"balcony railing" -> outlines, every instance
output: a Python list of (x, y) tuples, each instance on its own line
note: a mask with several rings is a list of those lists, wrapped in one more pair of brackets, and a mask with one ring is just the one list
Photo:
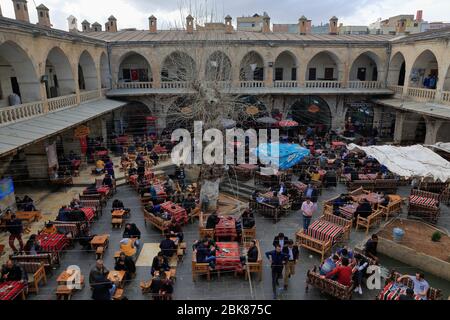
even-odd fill
[(153, 83), (151, 82), (120, 82), (117, 84), (117, 88), (120, 89), (148, 89), (153, 88)]
[(24, 104), (13, 106), (2, 108), (0, 108), (0, 125), (16, 122), (16, 121), (34, 117), (40, 115), (44, 113), (43, 102), (38, 101), (36, 102), (26, 103)]
[(189, 86), (189, 82), (185, 81), (165, 81), (161, 82), (161, 88), (164, 89), (187, 89)]
[(380, 89), (384, 87), (384, 86), (383, 82), (375, 81), (349, 81), (348, 84), (348, 88), (353, 89)]
[(407, 93), (407, 95), (415, 100), (422, 101), (433, 101), (435, 98), (436, 94), (436, 90), (432, 89), (416, 88), (408, 88)]
[(441, 98), (442, 102), (447, 103), (445, 104), (450, 104), (450, 91), (443, 91), (442, 94)]
[(338, 81), (306, 81), (305, 84), (305, 88), (326, 88), (330, 89), (331, 88), (333, 89), (337, 89), (342, 87), (342, 83)]
[(403, 94), (403, 86), (393, 85), (389, 85), (388, 88), (389, 89), (393, 91), (394, 91), (395, 94), (398, 95), (402, 96)]
[(230, 89), (232, 86), (232, 85), (231, 81), (207, 81), (206, 84), (207, 87), (212, 88), (226, 89)]
[(299, 87), (299, 85), (297, 81), (289, 81), (283, 80), (281, 81), (274, 81), (274, 87), (277, 88), (295, 88)]
[(240, 83), (240, 87), (243, 88), (261, 88), (265, 87), (264, 81), (241, 81)]
[(80, 92), (80, 103), (83, 103), (87, 101), (98, 99), (100, 98), (100, 95), (98, 90), (91, 90), (93, 91), (88, 91)]
[(69, 95), (48, 99), (49, 111), (50, 112), (56, 111), (62, 109), (73, 106), (77, 105), (77, 98), (76, 94), (71, 94), (73, 95)]

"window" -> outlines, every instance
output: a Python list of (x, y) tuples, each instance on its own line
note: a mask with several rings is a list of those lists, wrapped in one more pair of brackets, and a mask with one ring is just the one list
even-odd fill
[(325, 68), (324, 76), (325, 80), (334, 80), (334, 68)]
[(279, 81), (283, 80), (283, 68), (276, 68), (275, 71), (275, 81)]
[(16, 5), (17, 10), (20, 10), (20, 5), (18, 2)]
[(114, 22), (112, 20), (110, 24), (111, 24), (112, 27), (114, 24)]
[(316, 80), (316, 68), (310, 68), (309, 71), (308, 80), (312, 81)]
[(296, 68), (292, 68), (291, 71), (291, 79), (292, 81), (296, 81), (297, 79), (297, 70)]
[(28, 5), (24, 4), (24, 10), (27, 11), (27, 6)]
[(40, 13), (40, 17), (44, 17), (42, 10)]

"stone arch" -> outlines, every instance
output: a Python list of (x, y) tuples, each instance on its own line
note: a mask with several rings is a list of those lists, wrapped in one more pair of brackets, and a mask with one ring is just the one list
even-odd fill
[(317, 96), (302, 96), (296, 99), (296, 100), (291, 106), (288, 113), (288, 117), (296, 121), (302, 126), (323, 126), (325, 130), (331, 128), (332, 122), (332, 115), (331, 110), (327, 102), (323, 99)]
[(390, 61), (389, 69), (388, 74), (388, 84), (390, 85), (394, 85), (403, 86), (405, 83), (406, 61), (404, 54), (399, 51), (395, 53)]
[(232, 75), (232, 66), (230, 58), (224, 52), (220, 51), (215, 51), (208, 57), (205, 68), (206, 78), (207, 81), (231, 81)]
[(364, 102), (357, 102), (348, 104), (345, 116), (346, 123), (351, 123), (353, 128), (355, 132), (363, 136), (369, 137), (372, 135), (374, 123), (375, 114), (375, 110), (372, 104)]
[(255, 51), (250, 51), (243, 57), (240, 63), (240, 77), (239, 77), (241, 81), (264, 81), (264, 60), (262, 56)]
[(110, 81), (111, 79), (109, 66), (109, 62), (107, 56), (105, 52), (102, 52), (100, 58), (100, 62), (99, 64), (100, 70), (101, 88), (109, 88), (111, 85)]
[(45, 74), (47, 75), (48, 80), (46, 83), (46, 89), (48, 98), (66, 95), (70, 94), (74, 94), (76, 90), (75, 80), (70, 61), (64, 51), (59, 47), (53, 47), (48, 53), (46, 60)]
[(436, 133), (436, 138), (434, 142), (450, 142), (450, 126), (444, 121), (443, 121), (438, 129)]
[(349, 79), (351, 81), (377, 81), (381, 78), (379, 76), (381, 72), (381, 61), (378, 55), (371, 51), (366, 51), (357, 56), (353, 61), (351, 65)]
[(275, 60), (274, 67), (274, 78), (273, 76), (274, 81), (283, 81), (281, 80), (290, 81), (297, 81), (297, 74), (298, 62), (296, 57), (290, 50), (285, 50), (279, 54)]
[(84, 50), (80, 56), (78, 64), (78, 84), (80, 90), (85, 90), (89, 91), (93, 90), (98, 89), (97, 69), (94, 60), (91, 55), (87, 50)]
[(118, 74), (118, 82), (152, 82), (152, 74), (151, 65), (149, 61), (141, 54), (134, 51), (129, 51), (121, 56), (119, 60), (118, 67), (119, 65)]
[(149, 107), (144, 103), (140, 101), (134, 100), (128, 102), (121, 110), (120, 117), (123, 121), (124, 131), (131, 135), (142, 135), (147, 132), (147, 117), (153, 116)]
[(42, 100), (40, 90), (40, 82), (37, 71), (31, 59), (26, 52), (17, 44), (11, 41), (7, 41), (0, 44), (0, 106), (9, 105), (8, 99), (9, 95), (15, 93), (19, 95), (22, 103)]
[(161, 79), (163, 82), (174, 81), (191, 81), (197, 77), (196, 70), (196, 64), (193, 58), (188, 54), (184, 52), (180, 51), (174, 51), (165, 57), (163, 61), (161, 72)]
[(427, 49), (416, 57), (412, 67), (410, 77), (409, 79), (411, 87), (416, 87), (423, 88), (428, 86), (423, 81), (430, 75), (437, 77), (434, 85), (429, 85), (429, 89), (435, 89), (439, 80), (439, 68), (438, 61), (435, 54), (431, 50)]
[(307, 65), (306, 76), (306, 80), (315, 81), (315, 80), (338, 81), (342, 78), (341, 66), (341, 62), (338, 56), (334, 53), (330, 51), (325, 50), (319, 52), (312, 57), (309, 61)]

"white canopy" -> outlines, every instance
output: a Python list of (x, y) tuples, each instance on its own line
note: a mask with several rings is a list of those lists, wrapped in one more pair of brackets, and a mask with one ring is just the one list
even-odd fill
[(421, 145), (416, 145), (404, 147), (398, 147), (389, 145), (364, 147), (353, 144), (348, 145), (348, 150), (358, 149), (363, 151), (369, 156), (373, 157), (381, 164), (387, 167), (392, 172), (407, 178), (411, 177), (430, 178), (444, 182), (450, 180), (450, 163), (431, 150)]
[(450, 153), (450, 142), (445, 143), (443, 142), (437, 142), (436, 144), (432, 145), (425, 145), (428, 147), (435, 148), (444, 151), (448, 153)]

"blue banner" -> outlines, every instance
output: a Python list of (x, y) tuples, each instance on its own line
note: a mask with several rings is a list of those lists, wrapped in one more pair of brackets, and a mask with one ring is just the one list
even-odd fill
[(0, 200), (2, 200), (6, 197), (13, 193), (14, 193), (14, 187), (13, 180), (10, 178), (7, 178), (0, 180)]
[(284, 170), (288, 169), (292, 167), (301, 161), (305, 157), (310, 155), (310, 151), (296, 144), (286, 144), (272, 143), (270, 144), (261, 144), (256, 148), (255, 153), (261, 161), (266, 163), (270, 162), (276, 166), (278, 166), (279, 170)]

